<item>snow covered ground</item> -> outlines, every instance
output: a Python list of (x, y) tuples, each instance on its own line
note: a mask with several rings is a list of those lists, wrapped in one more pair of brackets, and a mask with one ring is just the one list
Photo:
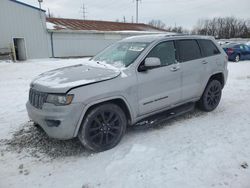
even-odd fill
[(50, 155), (54, 151), (66, 152), (65, 147), (74, 150), (72, 143), (80, 147), (78, 141), (55, 142), (42, 134), (43, 140), (41, 144), (37, 143), (30, 148), (19, 150), (6, 151), (6, 140), (13, 140), (12, 136), (16, 134), (19, 129), (32, 146), (32, 130), (29, 125), (25, 107), (28, 95), (29, 83), (33, 77), (45, 71), (64, 66), (78, 64), (83, 59), (71, 59), (65, 60), (52, 59), (31, 61), (23, 63), (0, 63), (0, 188), (34, 188), (39, 187), (46, 188), (50, 187), (59, 188), (103, 187), (114, 188), (124, 187), (149, 188), (155, 187), (180, 188), (206, 188), (211, 187), (250, 188), (250, 167), (247, 166), (250, 162), (250, 61), (245, 61), (238, 63), (229, 63), (229, 77), (228, 82), (223, 92), (223, 97), (220, 105), (214, 112), (208, 113), (196, 111), (170, 121), (163, 125), (148, 129), (140, 130), (129, 130), (119, 145), (113, 149), (105, 152), (92, 154), (80, 149), (76, 155), (57, 157), (51, 158), (49, 154), (44, 153), (38, 154), (37, 150), (47, 144), (47, 148), (51, 148)]

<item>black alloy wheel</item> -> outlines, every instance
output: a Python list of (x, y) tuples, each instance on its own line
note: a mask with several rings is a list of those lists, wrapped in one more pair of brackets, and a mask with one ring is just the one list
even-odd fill
[(125, 132), (127, 124), (127, 120), (125, 115), (122, 109), (118, 106), (114, 104), (105, 104), (98, 106), (92, 110), (86, 117), (82, 124), (82, 126), (78, 136), (83, 145), (87, 148), (94, 151), (98, 152), (107, 150), (112, 148), (118, 144), (123, 136)]
[(199, 102), (198, 101), (198, 106), (199, 106), (201, 110), (208, 111), (206, 112), (212, 111), (218, 106), (221, 99), (222, 91), (222, 87), (221, 83), (217, 80), (211, 80), (208, 84)]

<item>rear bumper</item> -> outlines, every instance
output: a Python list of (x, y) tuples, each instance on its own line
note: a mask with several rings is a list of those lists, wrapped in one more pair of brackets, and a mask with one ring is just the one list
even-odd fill
[(42, 129), (46, 132), (49, 137), (64, 140), (70, 139), (74, 137), (75, 136), (74, 134), (79, 121), (84, 106), (80, 103), (71, 104), (66, 106), (56, 106), (52, 104), (45, 103), (42, 109), (38, 109), (34, 107), (28, 102), (26, 104), (27, 111), (29, 116), (31, 120), (40, 125)]

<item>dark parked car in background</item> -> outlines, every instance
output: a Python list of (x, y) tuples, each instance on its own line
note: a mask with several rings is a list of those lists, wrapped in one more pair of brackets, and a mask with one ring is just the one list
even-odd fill
[(228, 56), (229, 61), (232, 61), (237, 62), (241, 60), (250, 60), (250, 46), (246, 45), (247, 44), (230, 43), (228, 44), (226, 44), (222, 46), (222, 47), (227, 54)]

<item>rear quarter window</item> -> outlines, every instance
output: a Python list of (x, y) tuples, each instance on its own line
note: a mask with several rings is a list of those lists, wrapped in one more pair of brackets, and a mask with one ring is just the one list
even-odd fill
[(196, 40), (190, 39), (187, 39), (183, 40), (177, 40), (176, 43), (178, 56), (178, 60), (181, 62), (189, 61), (201, 58), (201, 52), (198, 44)]
[(216, 45), (210, 40), (200, 39), (198, 40), (197, 40), (201, 48), (203, 57), (207, 57), (215, 55), (220, 54), (220, 52)]

